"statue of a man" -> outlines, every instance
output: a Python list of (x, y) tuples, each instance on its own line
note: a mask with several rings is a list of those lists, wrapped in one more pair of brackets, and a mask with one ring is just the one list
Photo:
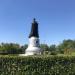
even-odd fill
[(39, 37), (38, 30), (38, 24), (35, 19), (34, 17), (33, 21), (30, 34), (29, 37), (30, 39), (33, 35), (35, 37)]

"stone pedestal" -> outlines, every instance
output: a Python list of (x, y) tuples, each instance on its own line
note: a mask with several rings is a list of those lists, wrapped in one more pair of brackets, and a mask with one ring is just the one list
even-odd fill
[(26, 57), (28, 55), (36, 55), (41, 54), (41, 51), (39, 43), (39, 39), (36, 37), (33, 37), (29, 38), (29, 43), (28, 47), (25, 52)]

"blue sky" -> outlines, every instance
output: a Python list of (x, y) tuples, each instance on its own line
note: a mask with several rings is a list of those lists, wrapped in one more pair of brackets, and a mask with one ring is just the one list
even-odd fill
[(41, 43), (45, 43), (50, 45), (53, 44), (58, 44), (62, 42), (62, 40), (67, 39), (73, 39), (74, 41), (75, 37), (75, 0), (0, 0), (0, 43), (3, 42), (7, 43), (5, 42), (11, 43), (9, 42), (15, 43), (19, 43), (21, 45), (27, 44), (28, 42), (28, 38), (30, 31), (31, 24), (34, 17), (35, 17), (39, 24), (39, 28), (40, 40)]

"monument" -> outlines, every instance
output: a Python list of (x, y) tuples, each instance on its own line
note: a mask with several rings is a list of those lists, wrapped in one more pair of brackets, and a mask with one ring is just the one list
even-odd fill
[(25, 51), (25, 54), (21, 54), (24, 56), (34, 55), (38, 55), (41, 54), (41, 50), (42, 51), (40, 47), (39, 40), (38, 25), (38, 24), (36, 20), (35, 19), (34, 17), (31, 28), (31, 31), (29, 35), (29, 43), (28, 47)]

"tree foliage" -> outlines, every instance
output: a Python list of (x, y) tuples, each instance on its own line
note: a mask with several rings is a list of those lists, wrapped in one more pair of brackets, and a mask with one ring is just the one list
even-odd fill
[(25, 49), (26, 49), (28, 45), (26, 44), (22, 46), (18, 45), (20, 44), (10, 43), (1, 43), (0, 46), (0, 54), (20, 54), (25, 53)]
[[(63, 40), (63, 42), (58, 45), (53, 45), (55, 44), (48, 46), (50, 45), (45, 44), (41, 44), (40, 46), (42, 50), (42, 54), (49, 54), (54, 55), (58, 53), (60, 53), (65, 54), (63, 53), (68, 54), (72, 54), (70, 53), (75, 52), (75, 40), (71, 40), (69, 39), (67, 40)], [(20, 46), (19, 44), (11, 43), (1, 43), (0, 46), (0, 54), (24, 54), (26, 49), (28, 46), (27, 44)]]
[(62, 54), (64, 51), (65, 54), (69, 54), (75, 51), (75, 40), (73, 40), (67, 39), (69, 40), (63, 40), (63, 42), (62, 43), (58, 45), (58, 49)]

